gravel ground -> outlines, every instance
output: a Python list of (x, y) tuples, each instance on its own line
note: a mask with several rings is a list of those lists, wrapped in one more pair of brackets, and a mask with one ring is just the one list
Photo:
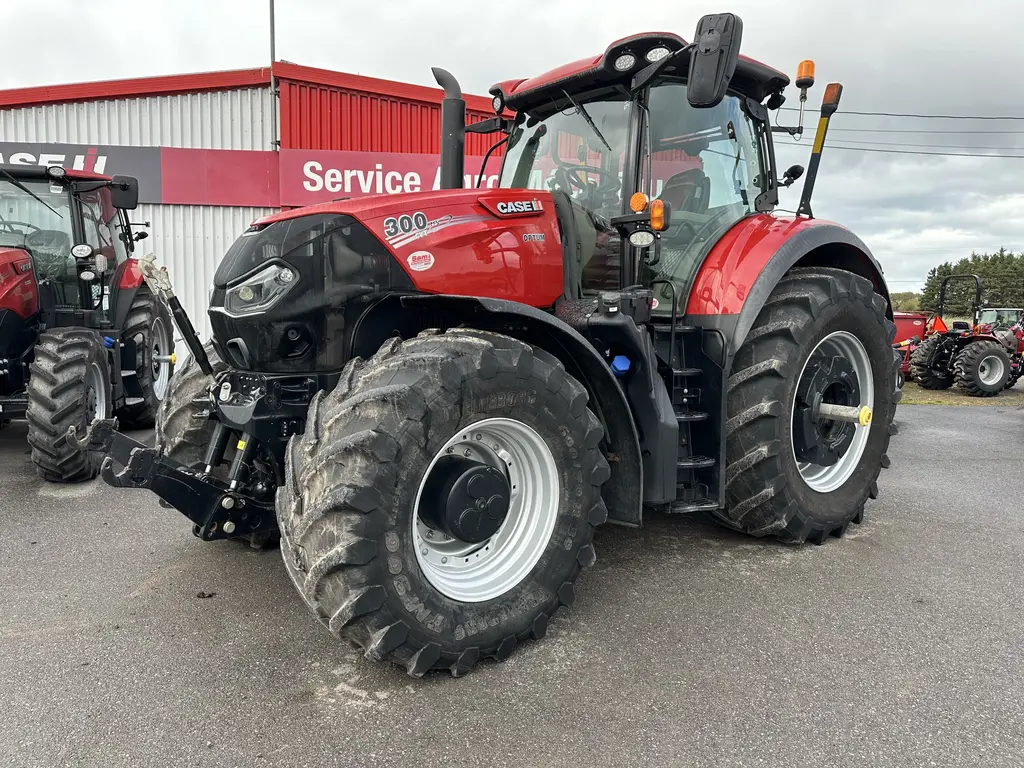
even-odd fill
[(697, 519), (655, 518), (639, 531), (607, 527), (597, 534), (598, 563), (580, 582), (573, 611), (560, 613), (542, 642), (525, 645), (504, 664), (486, 663), (462, 680), (439, 674), (417, 682), (395, 668), (370, 663), (322, 631), (294, 594), (276, 551), (259, 552), (229, 543), (203, 544), (191, 536), (185, 520), (144, 494), (94, 483), (72, 487), (46, 485), (31, 474), (21, 425), (0, 431), (0, 702), (0, 764), (15, 766), (481, 766), (679, 765), (696, 766), (1020, 766), (1024, 760), (1024, 617), (1021, 596), (1024, 411), (1010, 408), (900, 407), (892, 468), (883, 473), (880, 497), (844, 539), (796, 548), (742, 538)]

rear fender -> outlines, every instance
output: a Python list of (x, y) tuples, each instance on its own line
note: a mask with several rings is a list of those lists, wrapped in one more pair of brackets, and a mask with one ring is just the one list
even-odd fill
[(888, 319), (893, 320), (891, 301), (881, 267), (863, 241), (845, 227), (818, 219), (779, 220), (766, 215), (751, 216), (738, 224), (712, 249), (698, 273), (687, 307), (691, 323), (720, 332), (719, 343), (706, 350), (710, 356), (720, 362), (726, 373), (730, 370), (732, 359), (743, 343), (774, 288), (786, 273), (796, 267), (829, 267), (843, 269), (865, 277), (886, 301)]
[(605, 427), (606, 438), (604, 449), (611, 467), (611, 477), (602, 489), (611, 521), (638, 527), (642, 521), (643, 477), (637, 428), (623, 392), (604, 360), (582, 335), (554, 316), (524, 304), (505, 300), (445, 295), (416, 294), (403, 296), (391, 295), (374, 304), (362, 315), (353, 332), (350, 356), (370, 357), (387, 338), (396, 333), (406, 339), (427, 328), (447, 329), (462, 326), (504, 333), (546, 350), (560, 360), (571, 375), (587, 388), (591, 407)]

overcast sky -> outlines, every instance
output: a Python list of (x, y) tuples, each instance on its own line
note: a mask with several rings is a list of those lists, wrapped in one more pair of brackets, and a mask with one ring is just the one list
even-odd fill
[[(1018, 38), (1024, 23), (1024, 4), (1007, 0), (874, 0), (771, 3), (740, 0), (715, 4), (691, 1), (563, 0), (501, 3), (460, 0), (389, 0), (367, 3), (351, 0), (277, 0), (277, 57), (300, 64), (430, 85), (430, 65), (440, 65), (455, 73), (468, 93), (483, 93), (496, 80), (530, 75), (600, 51), (615, 38), (652, 28), (674, 31), (689, 39), (701, 13), (734, 11), (744, 19), (744, 53), (792, 74), (803, 57), (816, 60), (818, 81), (808, 103), (819, 104), (825, 82), (839, 80), (846, 88), (833, 128), (879, 128), (909, 130), (959, 130), (965, 133), (830, 133), (829, 140), (1006, 148), (998, 153), (1024, 155), (1024, 121), (939, 121), (842, 115), (842, 110), (978, 115), (1024, 115), (1019, 79), (1024, 69), (1024, 48)], [(267, 0), (34, 0), (30, 2), (0, 2), (0, 27), (4, 33), (0, 88), (261, 66), (269, 61)], [(815, 215), (844, 223), (864, 238), (882, 262), (892, 291), (915, 289), (931, 265), (1000, 246), (1024, 251), (1024, 159), (932, 157), (833, 150), (825, 152), (815, 198)], [(807, 160), (811, 136), (801, 144), (780, 149), (782, 166)], [(782, 207), (797, 207), (798, 186), (782, 192)], [(894, 147), (938, 152), (979, 151), (974, 149)], [(787, 107), (796, 105), (796, 91), (790, 88)], [(977, 131), (1021, 131), (1002, 135)]]

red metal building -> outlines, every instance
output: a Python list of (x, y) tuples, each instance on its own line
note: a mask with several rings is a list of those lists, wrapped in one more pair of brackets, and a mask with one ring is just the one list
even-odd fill
[[(207, 291), (216, 263), (233, 240), (254, 219), (278, 209), (346, 196), (412, 191), (436, 184), (441, 89), (278, 62), (273, 67), (15, 89), (0, 92), (0, 162), (64, 165), (106, 173), (128, 173), (140, 178), (140, 209), (133, 218), (150, 223), (151, 238), (146, 243), (168, 267), (189, 312), (204, 326)], [(490, 135), (467, 135), (467, 174), (479, 172), (479, 159), (495, 140)], [(466, 96), (469, 123), (494, 116), (489, 97)], [(500, 162), (496, 157), (490, 160), (485, 184), (494, 185)]]

